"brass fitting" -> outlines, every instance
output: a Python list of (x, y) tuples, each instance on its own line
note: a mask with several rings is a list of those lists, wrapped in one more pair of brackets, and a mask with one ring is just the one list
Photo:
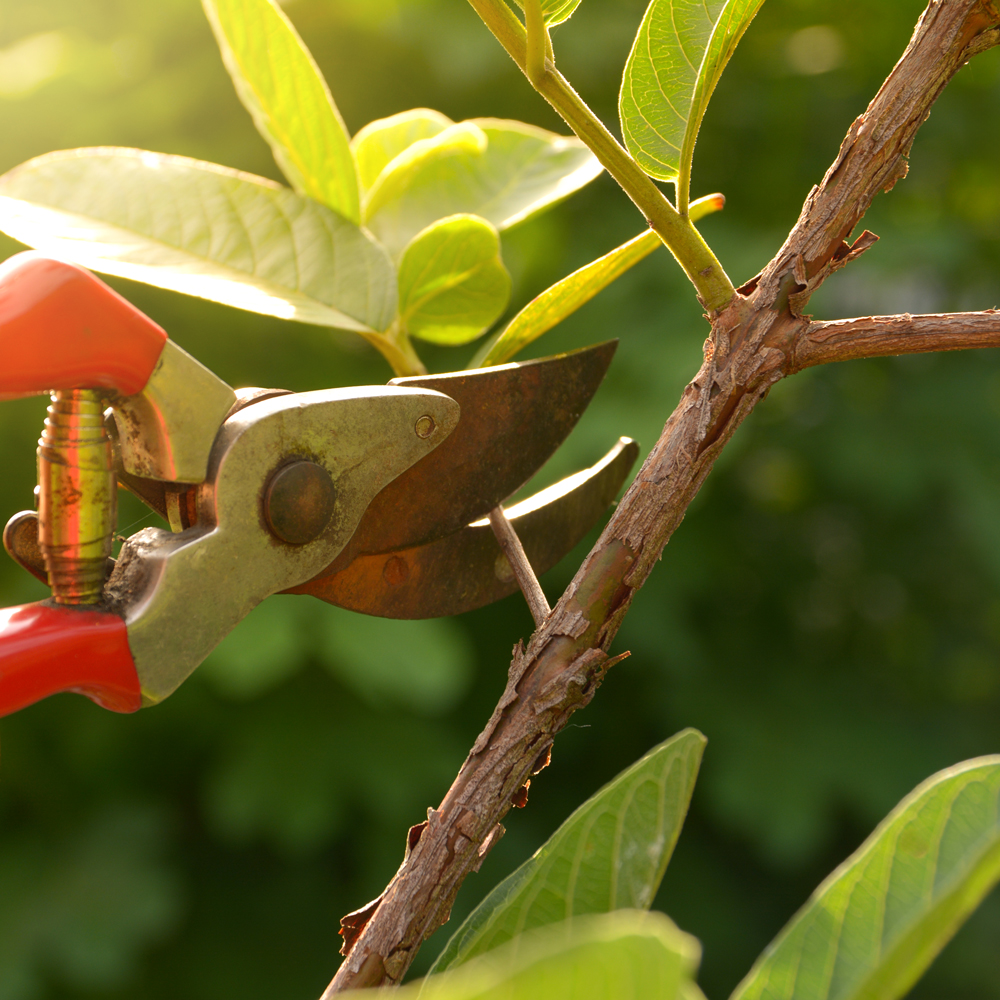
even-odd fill
[(39, 541), (54, 599), (59, 604), (93, 604), (101, 600), (117, 517), (117, 487), (111, 443), (104, 425), (103, 404), (100, 394), (95, 390), (75, 389), (54, 391), (37, 450), (39, 493)]

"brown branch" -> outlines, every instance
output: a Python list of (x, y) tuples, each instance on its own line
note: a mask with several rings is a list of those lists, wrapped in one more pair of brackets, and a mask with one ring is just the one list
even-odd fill
[[(562, 598), (525, 649), (516, 646), (505, 693), (438, 809), (429, 811), (427, 823), (411, 830), (409, 854), (363, 927), (353, 924), (354, 944), (323, 998), (358, 984), (399, 983), (423, 940), (447, 920), (455, 894), (468, 873), (477, 869), (502, 828), (499, 824), (573, 712), (589, 703), (610, 664), (606, 652), (637, 590), (645, 580), (726, 442), (775, 381), (805, 366), (802, 359), (836, 336), (835, 324), (813, 324), (800, 313), (814, 290), (831, 274), (872, 245), (876, 238), (866, 233), (850, 246), (845, 241), (879, 191), (891, 188), (906, 172), (908, 151), (935, 98), (970, 55), (989, 44), (1000, 17), (991, 0), (932, 0), (919, 22), (908, 48), (865, 113), (853, 124), (823, 182), (810, 193), (797, 223), (774, 259), (714, 320), (702, 367), (683, 395), (636, 479)], [(840, 344), (845, 359), (865, 337), (863, 320)], [(883, 341), (869, 340), (871, 354)]]
[(982, 32), (973, 38), (966, 50), (965, 55), (966, 61), (971, 60), (974, 56), (1000, 44), (1000, 28), (993, 28)]
[(796, 343), (790, 359), (788, 375), (812, 366), (831, 362), (885, 356), (978, 348), (1000, 347), (1000, 311), (991, 309), (980, 312), (943, 314), (879, 316), (810, 323)]

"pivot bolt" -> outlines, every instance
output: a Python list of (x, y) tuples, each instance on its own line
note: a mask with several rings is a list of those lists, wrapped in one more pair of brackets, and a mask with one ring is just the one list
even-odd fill
[(426, 440), (434, 433), (436, 426), (434, 419), (429, 415), (425, 414), (418, 418), (415, 424), (415, 433), (420, 438)]
[(37, 450), (39, 494), (38, 506), (39, 542), (54, 600), (59, 604), (82, 605), (99, 603), (102, 595), (117, 517), (117, 485), (111, 445), (104, 421), (104, 404), (99, 391), (85, 389), (54, 391)]
[(283, 466), (271, 478), (264, 493), (264, 510), (267, 523), (272, 533), (282, 541), (295, 545), (307, 544), (318, 538), (328, 526), (334, 511), (336, 500), (336, 488), (329, 472), (319, 464), (304, 459)]

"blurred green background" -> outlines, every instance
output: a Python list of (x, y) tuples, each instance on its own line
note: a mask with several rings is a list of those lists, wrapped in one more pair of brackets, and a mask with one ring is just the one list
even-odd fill
[[(692, 724), (710, 740), (691, 815), (656, 904), (705, 943), (701, 981), (710, 998), (722, 1000), (809, 892), (910, 788), (939, 768), (1000, 748), (1000, 356), (978, 352), (844, 364), (809, 372), (776, 387), (726, 451), (627, 619), (614, 648), (633, 651), (555, 745), (553, 765), (533, 783), (529, 807), (508, 817), (507, 835), (460, 895), (452, 922), (428, 943), (414, 971), (426, 968), (462, 915), (530, 853), (587, 795), (661, 739)], [(406, 624), (353, 616), (307, 598), (274, 597), (259, 608), (167, 704), (120, 718), (67, 694), (0, 721), (0, 996), (5, 1000), (212, 1000), (317, 997), (338, 965), (338, 917), (378, 894), (400, 862), (406, 829), (438, 802), (503, 688), (511, 645), (532, 627), (518, 596), (458, 619)], [(268, 150), (235, 98), (197, 0), (2, 0), (0, 7), (0, 170), (54, 148), (131, 145), (208, 159), (279, 179)], [(744, 40), (708, 111), (695, 162), (694, 196), (722, 189), (728, 208), (701, 225), (735, 281), (747, 280), (772, 255), (858, 115), (902, 51), (923, 5), (920, 1), (769, 0)], [(865, 221), (883, 240), (813, 299), (817, 317), (982, 308), (1000, 304), (1000, 53), (981, 56), (950, 85), (914, 144), (909, 178), (877, 203)], [(509, 116), (565, 132), (462, 0), (294, 0), (286, 7), (326, 74), (349, 129), (414, 106), (433, 106), (452, 117)], [(661, 250), (535, 347), (538, 355), (620, 336), (622, 346), (605, 386), (544, 479), (594, 461), (623, 433), (650, 447), (699, 360), (706, 327), (680, 269)], [(113, 283), (229, 383), (307, 389), (387, 380), (385, 363), (357, 337), (261, 318), (123, 282)], [(551, 282), (642, 230), (642, 219), (605, 176), (568, 203), (503, 237), (517, 308)], [(608, 123), (615, 123), (619, 75), (643, 10), (643, 0), (587, 0), (554, 37), (559, 65)], [(912, 994), (925, 1000), (999, 999), (1000, 899), (995, 892)], [(30, 507), (43, 399), (0, 405), (0, 512)], [(4, 557), (0, 571), (0, 605), (39, 599), (44, 590)], [(432, 371), (461, 367), (472, 350), (423, 349)], [(568, 580), (583, 548), (543, 581), (553, 597)], [(119, 527), (126, 534), (156, 519), (125, 503)], [(3, 240), (0, 258), (22, 248)]]

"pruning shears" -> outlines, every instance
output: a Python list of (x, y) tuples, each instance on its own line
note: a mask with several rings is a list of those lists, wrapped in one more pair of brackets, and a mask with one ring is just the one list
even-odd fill
[[(350, 610), (390, 618), (432, 618), (471, 610), (515, 591), (517, 584), (485, 516), (529, 480), (563, 442), (604, 378), (615, 342), (536, 361), (440, 375), (393, 379), (389, 384), (295, 393), (274, 389), (233, 389), (169, 339), (165, 331), (86, 269), (28, 251), (0, 264), (0, 400), (47, 392), (53, 395), (38, 448), (37, 509), (13, 515), (2, 536), (9, 555), (53, 589), (49, 600), (0, 610), (0, 717), (58, 691), (77, 691), (108, 709), (127, 713), (160, 702), (179, 686), (237, 623), (267, 596), (280, 592), (309, 594)], [(507, 510), (536, 573), (549, 569), (582, 538), (617, 494), (637, 455), (636, 443), (622, 438), (599, 463)], [(171, 529), (145, 528), (124, 541), (117, 559), (111, 559), (119, 484), (165, 518)]]

